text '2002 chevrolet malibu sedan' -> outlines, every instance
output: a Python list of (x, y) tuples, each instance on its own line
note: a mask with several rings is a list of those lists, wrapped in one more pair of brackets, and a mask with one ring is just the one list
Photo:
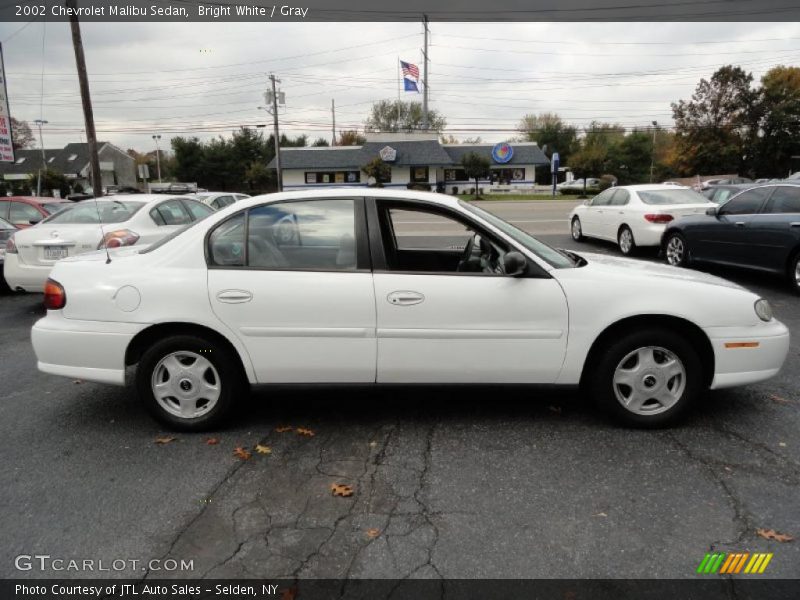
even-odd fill
[(144, 249), (119, 249), (108, 259), (102, 250), (56, 262), (44, 293), (48, 314), (33, 326), (32, 338), (40, 370), (49, 373), (124, 386), (127, 366), (136, 365), (136, 384), (141, 399), (153, 415), (173, 428), (195, 430), (217, 426), (249, 384), (296, 383), (507, 383), (582, 386), (607, 410), (632, 426), (660, 426), (675, 422), (707, 390), (757, 382), (777, 374), (789, 349), (789, 330), (773, 317), (768, 301), (726, 280), (699, 273), (627, 259), (557, 251), (495, 216), (465, 202), (437, 194), (380, 190), (341, 189), (274, 194), (242, 200)]

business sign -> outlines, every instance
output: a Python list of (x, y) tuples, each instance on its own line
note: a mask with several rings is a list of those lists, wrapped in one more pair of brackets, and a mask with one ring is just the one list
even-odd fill
[(382, 161), (387, 162), (392, 162), (396, 160), (397, 151), (393, 148), (387, 145), (379, 151), (379, 155)]
[(2, 47), (0, 44), (0, 78), (2, 81), (0, 87), (0, 162), (15, 162), (13, 146), (9, 104), (8, 102), (6, 80), (2, 51)]
[(492, 158), (497, 163), (504, 164), (509, 162), (513, 156), (513, 148), (510, 144), (503, 142), (495, 145), (492, 150)]
[(149, 166), (146, 164), (142, 164), (138, 165), (138, 172), (139, 176), (142, 180), (146, 180), (150, 178), (149, 170)]

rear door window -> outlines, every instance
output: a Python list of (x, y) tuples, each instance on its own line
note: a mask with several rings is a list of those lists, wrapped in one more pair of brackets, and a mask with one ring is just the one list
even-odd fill
[(150, 212), (150, 216), (157, 225), (162, 226), (167, 226), (184, 225), (191, 222), (192, 220), (189, 214), (178, 199), (174, 199), (162, 203), (155, 207)]
[(769, 200), (763, 212), (773, 214), (800, 213), (800, 186), (781, 186), (776, 188)]
[(719, 215), (736, 215), (753, 214), (758, 213), (764, 201), (774, 189), (770, 187), (768, 188), (758, 188), (744, 192), (734, 197), (720, 208)]

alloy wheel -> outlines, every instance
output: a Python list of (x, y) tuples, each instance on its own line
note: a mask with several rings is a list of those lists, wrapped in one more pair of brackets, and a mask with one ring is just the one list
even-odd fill
[(685, 246), (683, 241), (677, 234), (670, 237), (667, 243), (666, 250), (666, 256), (668, 264), (675, 266), (679, 266), (684, 263), (685, 251)]
[(577, 241), (581, 239), (582, 235), (582, 231), (580, 221), (577, 217), (572, 222), (571, 231), (573, 240)]
[(620, 232), (619, 237), (619, 244), (621, 251), (625, 254), (629, 254), (633, 246), (633, 237), (631, 231), (626, 228)]

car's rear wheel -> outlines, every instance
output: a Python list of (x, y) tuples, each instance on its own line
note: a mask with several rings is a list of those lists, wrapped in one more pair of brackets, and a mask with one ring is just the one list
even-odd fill
[(684, 337), (666, 329), (652, 329), (633, 332), (620, 336), (606, 347), (590, 380), (591, 389), (598, 405), (618, 420), (628, 425), (647, 428), (663, 427), (673, 424), (679, 420), (696, 400), (702, 389), (704, 380), (703, 364), (695, 349)]
[(636, 253), (637, 248), (632, 231), (628, 226), (622, 226), (618, 233), (618, 244), (621, 252), (626, 256), (630, 256)]
[(244, 381), (238, 364), (225, 348), (216, 343), (198, 336), (188, 335), (175, 335), (161, 340), (144, 352), (137, 368), (136, 381), (140, 398), (153, 417), (171, 428), (186, 431), (200, 431), (218, 427), (228, 415), (238, 395), (243, 391)]
[(800, 250), (798, 250), (790, 262), (787, 274), (790, 285), (796, 294), (800, 294)]
[(673, 232), (668, 235), (664, 245), (665, 259), (669, 265), (683, 267), (688, 266), (689, 262), (689, 252), (685, 237), (680, 232)]
[(571, 231), (572, 239), (577, 242), (583, 241), (584, 237), (582, 233), (582, 226), (579, 217), (575, 216), (571, 223)]

